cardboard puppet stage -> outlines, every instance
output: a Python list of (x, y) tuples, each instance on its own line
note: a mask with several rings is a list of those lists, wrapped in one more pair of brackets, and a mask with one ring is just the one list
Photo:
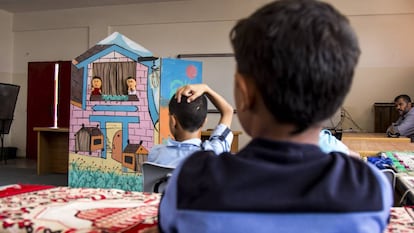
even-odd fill
[(168, 103), (177, 88), (184, 84), (202, 83), (202, 62), (167, 58), (157, 58), (148, 50), (119, 33), (115, 32), (73, 60), (72, 64), (71, 91), (71, 112), (69, 134), (69, 187), (115, 188), (134, 191), (142, 191), (142, 179), (141, 168), (142, 164), (147, 158), (148, 152), (154, 144), (163, 143), (170, 137), (168, 122)]

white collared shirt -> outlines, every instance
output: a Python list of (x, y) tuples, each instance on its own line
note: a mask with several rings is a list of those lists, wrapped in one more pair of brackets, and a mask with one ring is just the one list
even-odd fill
[(231, 148), (231, 144), (233, 139), (233, 135), (230, 129), (226, 126), (220, 123), (214, 130), (211, 135), (209, 139), (203, 142), (199, 138), (195, 138), (187, 140), (181, 142), (170, 139), (168, 139), (166, 144), (155, 145), (150, 151), (148, 157), (148, 161), (159, 164), (176, 167), (178, 164), (190, 155), (197, 151), (202, 150), (209, 150), (213, 151), (218, 155), (224, 152), (229, 152)]

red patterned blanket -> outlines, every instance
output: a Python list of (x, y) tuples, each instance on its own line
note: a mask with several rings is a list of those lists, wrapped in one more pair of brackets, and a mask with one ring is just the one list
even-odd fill
[[(57, 187), (43, 186), (44, 190), (30, 190), (30, 192), (13, 195), (4, 195), (4, 190), (0, 190), (0, 196), (3, 195), (0, 199), (0, 232), (63, 232), (61, 233), (84, 232), (94, 233), (103, 232), (137, 232), (142, 229), (153, 226), (157, 224), (157, 214), (160, 195), (137, 192), (132, 192), (115, 189), (101, 189)], [(17, 185), (15, 188), (19, 189)]]
[(404, 207), (394, 207), (391, 209), (390, 222), (385, 233), (407, 233), (414, 232), (414, 214), (413, 207), (411, 206), (408, 206)]
[[(17, 184), (0, 187), (0, 232), (33, 232), (44, 233), (49, 232), (72, 233), (76, 232), (89, 233), (103, 233), (120, 232), (124, 233), (137, 232), (143, 229), (157, 225), (157, 214), (160, 195), (137, 192), (131, 192), (115, 189), (70, 188), (65, 187), (42, 186)], [(390, 224), (385, 232), (391, 233), (414, 232), (414, 211), (412, 207), (394, 207), (391, 211)]]

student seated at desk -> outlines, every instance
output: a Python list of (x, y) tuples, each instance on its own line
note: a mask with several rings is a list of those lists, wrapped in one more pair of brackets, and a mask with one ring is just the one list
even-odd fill
[(230, 36), (236, 60), (236, 72), (234, 78), (234, 90), (237, 115), (244, 130), (253, 139), (235, 155), (227, 152), (220, 155), (207, 151), (198, 151), (177, 166), (170, 178), (159, 207), (159, 226), (161, 232), (190, 232), (205, 233), (231, 232), (244, 233), (279, 232), (283, 233), (310, 232), (323, 232), (382, 233), (386, 229), (393, 201), (391, 185), (380, 170), (369, 164), (342, 153), (330, 153), (328, 157), (318, 146), (319, 135), (322, 128), (321, 122), (335, 112), (342, 104), (351, 86), (354, 71), (360, 52), (356, 36), (347, 19), (328, 3), (310, 0), (280, 0), (270, 2), (247, 18), (238, 21), (231, 31)]
[(400, 116), (396, 122), (392, 123), (392, 125), (388, 127), (387, 131), (386, 132), (389, 137), (394, 137), (405, 136), (411, 138), (411, 142), (413, 142), (414, 140), (414, 109), (412, 106), (411, 98), (407, 95), (403, 94), (396, 97), (395, 97), (394, 101), (396, 109), (399, 112)]
[[(183, 160), (195, 151), (204, 150), (212, 150), (217, 154), (230, 151), (231, 145), (233, 138), (233, 134), (229, 128), (233, 117), (233, 108), (224, 98), (214, 91), (207, 84), (195, 84), (184, 86), (178, 89), (176, 93), (171, 99), (169, 105), (169, 122), (170, 130), (175, 140), (169, 139), (166, 145), (156, 145), (149, 151), (148, 160), (150, 162), (175, 167)], [(207, 119), (207, 97), (220, 112), (221, 116), (218, 124), (210, 136), (209, 140), (201, 141), (201, 129)]]

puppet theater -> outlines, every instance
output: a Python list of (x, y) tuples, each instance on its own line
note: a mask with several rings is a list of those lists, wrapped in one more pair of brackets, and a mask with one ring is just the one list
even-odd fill
[(177, 88), (183, 85), (202, 82), (202, 62), (194, 61), (155, 57), (150, 51), (119, 33), (115, 32), (92, 47), (72, 61), (71, 76), (71, 93), (69, 139), (68, 183), (70, 187), (110, 188), (134, 191), (142, 191), (142, 164), (147, 158), (148, 152), (154, 144), (162, 143), (170, 137), (168, 122), (168, 103)]

